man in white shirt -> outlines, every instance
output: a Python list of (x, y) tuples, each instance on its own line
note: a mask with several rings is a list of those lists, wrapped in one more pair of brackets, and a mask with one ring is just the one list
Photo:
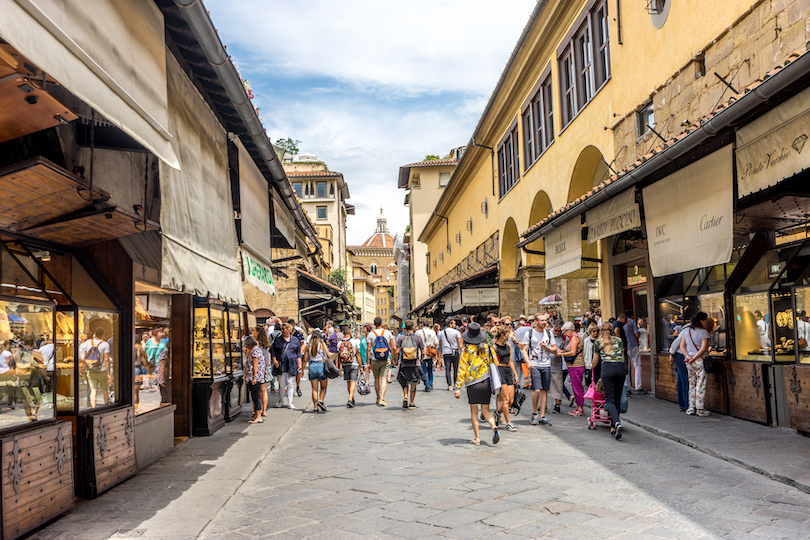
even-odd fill
[(90, 407), (96, 407), (98, 386), (101, 387), (104, 405), (109, 404), (109, 388), (113, 383), (113, 377), (110, 362), (110, 348), (108, 343), (104, 338), (104, 329), (100, 327), (94, 331), (93, 338), (83, 343), (84, 349), (81, 353), (80, 359), (84, 362), (88, 382), (90, 391)]
[(433, 388), (433, 379), (434, 361), (436, 360), (438, 352), (438, 339), (436, 334), (430, 326), (430, 322), (426, 319), (422, 322), (422, 328), (416, 331), (416, 335), (421, 338), (426, 348), (426, 353), (422, 361), (422, 367), (425, 377), (425, 392), (430, 392)]
[(452, 391), (454, 388), (458, 371), (461, 351), (463, 348), (463, 342), (461, 334), (456, 328), (455, 320), (451, 317), (447, 317), (445, 329), (438, 333), (437, 338), (440, 350), (442, 355), (445, 368), (445, 374), (448, 387), (448, 391)]
[(54, 344), (50, 342), (47, 336), (44, 336), (40, 345), (39, 350), (42, 354), (44, 363), (47, 371), (52, 376), (54, 369)]
[(548, 394), (551, 381), (551, 361), (557, 350), (551, 332), (547, 329), (548, 319), (547, 314), (537, 313), (531, 331), (527, 332), (521, 345), (524, 357), (529, 362), (531, 376), (533, 413), (531, 417), (531, 424), (552, 425), (545, 418)]

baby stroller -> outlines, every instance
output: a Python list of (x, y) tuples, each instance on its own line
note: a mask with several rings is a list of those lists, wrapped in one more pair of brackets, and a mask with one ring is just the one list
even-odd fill
[(584, 397), (586, 399), (591, 399), (592, 403), (590, 416), (588, 420), (588, 429), (596, 429), (596, 423), (599, 422), (610, 425), (610, 418), (608, 413), (604, 407), (605, 401), (604, 394), (601, 387), (601, 378), (595, 386), (593, 382), (590, 385)]

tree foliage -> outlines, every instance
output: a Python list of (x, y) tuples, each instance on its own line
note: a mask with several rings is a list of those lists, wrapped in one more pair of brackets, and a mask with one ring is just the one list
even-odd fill
[(283, 138), (277, 140), (275, 144), (278, 147), (284, 150), (286, 154), (294, 155), (298, 154), (300, 150), (300, 145), (302, 141), (300, 140), (289, 138)]
[(429, 154), (431, 155), (427, 155), (423, 161), (433, 161), (438, 160), (441, 158), (437, 155)]
[(331, 271), (328, 276), (327, 279), (331, 284), (341, 288), (342, 290), (346, 285), (346, 270), (338, 268)]

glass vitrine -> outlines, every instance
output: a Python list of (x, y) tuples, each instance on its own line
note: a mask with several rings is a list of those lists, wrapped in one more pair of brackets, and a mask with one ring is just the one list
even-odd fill
[(213, 376), (217, 377), (226, 374), (226, 337), (225, 312), (223, 306), (215, 306), (213, 305), (209, 307), (210, 313), (211, 354)]
[(211, 355), (210, 330), (208, 310), (208, 306), (194, 307), (193, 336), (193, 368), (192, 372), (194, 378), (210, 378), (212, 374), (211, 367)]
[(242, 328), (241, 319), (241, 310), (237, 307), (230, 307), (227, 311), (227, 320), (228, 340), (227, 353), (228, 357), (226, 367), (229, 373), (239, 372), (243, 370), (242, 347), (242, 338), (245, 334)]

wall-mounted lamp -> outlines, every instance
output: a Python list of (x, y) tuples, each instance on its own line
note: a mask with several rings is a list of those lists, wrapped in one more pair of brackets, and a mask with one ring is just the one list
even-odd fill
[(488, 198), (485, 198), (485, 201), (481, 203), (481, 213), (485, 215), (485, 218), (488, 218)]
[(472, 234), (473, 225), (473, 221), (471, 217), (470, 217), (466, 225), (466, 229)]
[(460, 231), (455, 235), (456, 241), (459, 245), (461, 242), (461, 235)]

